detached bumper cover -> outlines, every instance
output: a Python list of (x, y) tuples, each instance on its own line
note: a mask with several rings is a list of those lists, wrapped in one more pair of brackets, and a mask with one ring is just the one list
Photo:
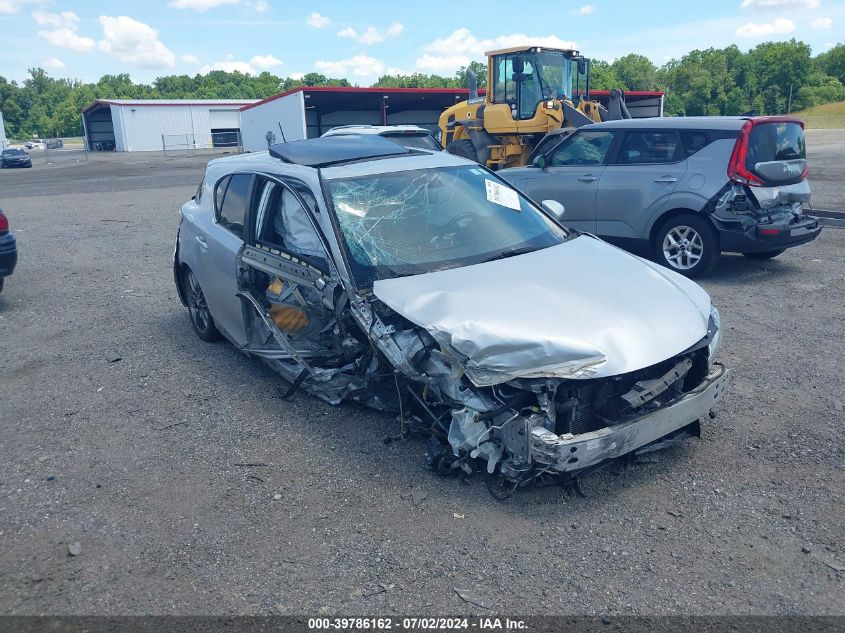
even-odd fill
[(534, 428), (531, 433), (530, 448), (532, 459), (545, 464), (559, 472), (570, 472), (596, 465), (604, 461), (620, 457), (672, 433), (707, 415), (721, 397), (727, 384), (730, 371), (720, 364), (715, 362), (706, 378), (700, 386), (673, 404), (618, 425), (583, 434), (558, 436), (543, 427)]
[(7, 234), (0, 236), (0, 277), (6, 277), (11, 275), (15, 268), (17, 260), (17, 250), (15, 236), (8, 232)]

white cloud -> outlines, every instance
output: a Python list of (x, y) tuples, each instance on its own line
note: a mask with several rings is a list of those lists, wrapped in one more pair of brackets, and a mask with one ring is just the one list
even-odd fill
[(173, 8), (180, 9), (188, 9), (200, 12), (204, 12), (224, 5), (239, 4), (241, 0), (171, 0), (168, 5)]
[(77, 30), (80, 19), (73, 11), (67, 11), (60, 13), (52, 13), (38, 9), (32, 12), (32, 16), (36, 23), (41, 26), (45, 26), (55, 28), (68, 28)]
[(369, 26), (364, 32), (359, 34), (356, 30), (351, 27), (344, 28), (337, 33), (338, 37), (352, 39), (361, 44), (370, 45), (382, 42), (386, 40), (398, 37), (404, 30), (404, 25), (399, 22), (395, 22), (382, 31), (373, 26)]
[(209, 65), (209, 64), (203, 66), (198, 70), (199, 74), (205, 75), (212, 71), (220, 70), (227, 72), (240, 72), (244, 74), (255, 74), (255, 70), (248, 62), (228, 60), (226, 61), (216, 61)]
[(322, 28), (326, 26), (330, 23), (330, 19), (328, 17), (324, 16), (317, 12), (312, 12), (307, 19), (307, 23), (311, 26), (315, 28)]
[(541, 46), (553, 48), (572, 49), (577, 48), (573, 41), (565, 41), (553, 35), (543, 36), (531, 36), (519, 33), (481, 39), (477, 38), (466, 28), (459, 28), (446, 37), (438, 38), (423, 47), (424, 54), (416, 60), (416, 67), (420, 70), (430, 72), (453, 72), (461, 66), (467, 66), (472, 60), (483, 60), (486, 51), (516, 46), (529, 45)]
[(384, 73), (384, 64), (380, 61), (374, 58), (364, 55), (358, 55), (344, 60), (330, 61), (319, 61), (315, 62), (315, 68), (329, 76), (377, 77)]
[(199, 59), (196, 55), (190, 54), (185, 54), (180, 57), (180, 61), (186, 64), (197, 65), (200, 63)]
[(105, 53), (113, 55), (118, 59), (126, 63), (146, 68), (155, 68), (174, 67), (177, 58), (174, 53), (158, 40), (158, 33), (147, 24), (126, 16), (100, 16), (99, 21), (103, 29), (103, 38), (98, 44), (98, 48)]
[(284, 62), (272, 55), (258, 55), (254, 56), (248, 61), (234, 60), (231, 55), (226, 55), (227, 59), (216, 61), (211, 64), (207, 64), (201, 67), (198, 72), (204, 75), (212, 71), (220, 70), (227, 72), (239, 72), (244, 74), (257, 75), (260, 71), (276, 66), (280, 65)]
[(36, 10), (31, 14), (38, 25), (49, 27), (50, 30), (37, 30), (37, 35), (53, 46), (80, 52), (88, 52), (95, 49), (96, 43), (92, 38), (81, 36), (77, 32), (80, 19), (74, 12), (68, 11), (60, 13), (52, 13), (40, 10)]
[(811, 28), (819, 30), (826, 30), (832, 28), (832, 19), (828, 17), (820, 17), (811, 21), (810, 24)]
[(44, 68), (52, 70), (60, 70), (65, 68), (65, 63), (61, 60), (55, 57), (51, 57), (43, 60), (41, 64)]
[(0, 14), (15, 14), (22, 10), (26, 5), (39, 4), (41, 0), (0, 0)]
[(252, 57), (249, 63), (252, 67), (265, 69), (280, 65), (284, 62), (270, 54), (266, 55), (257, 55)]
[(742, 0), (741, 8), (762, 9), (791, 9), (806, 10), (818, 8), (820, 5), (820, 0)]
[(213, 9), (226, 5), (240, 5), (249, 7), (258, 12), (264, 12), (269, 11), (271, 7), (266, 0), (171, 0), (168, 4), (171, 8), (193, 10), (201, 13)]
[(579, 15), (587, 15), (592, 14), (595, 10), (595, 5), (584, 5), (571, 12)]
[(791, 20), (780, 18), (768, 23), (757, 23), (749, 22), (739, 27), (736, 31), (736, 35), (741, 37), (756, 38), (772, 35), (779, 35), (791, 33), (795, 30), (795, 24)]
[(297, 81), (303, 79), (305, 75), (305, 73), (298, 72), (294, 72), (289, 74), (289, 78)]

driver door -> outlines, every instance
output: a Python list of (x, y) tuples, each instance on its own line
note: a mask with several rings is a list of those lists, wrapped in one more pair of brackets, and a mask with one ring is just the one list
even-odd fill
[(536, 168), (536, 175), (524, 183), (525, 192), (538, 204), (547, 199), (556, 200), (565, 206), (563, 224), (584, 232), (596, 233), (596, 220), (598, 184), (604, 170), (604, 165), (614, 140), (614, 131), (597, 131), (577, 131), (545, 156), (546, 168)]

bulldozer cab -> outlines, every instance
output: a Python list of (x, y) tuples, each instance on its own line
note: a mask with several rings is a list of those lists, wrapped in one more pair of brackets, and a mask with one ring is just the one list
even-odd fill
[(538, 106), (542, 101), (557, 100), (572, 100), (573, 67), (577, 75), (579, 63), (585, 60), (572, 50), (555, 50), (535, 48), (507, 49), (488, 53), (488, 94), (487, 99), (490, 104), (508, 104), (513, 120), (525, 120), (534, 118)]

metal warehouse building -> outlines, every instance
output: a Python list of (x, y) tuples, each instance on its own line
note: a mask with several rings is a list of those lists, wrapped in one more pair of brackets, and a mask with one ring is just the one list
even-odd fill
[[(406, 124), (417, 124), (436, 133), (439, 116), (445, 108), (468, 98), (468, 90), (439, 88), (366, 88), (352, 87), (302, 86), (244, 106), (240, 110), (243, 147), (245, 151), (264, 151), (271, 143), (317, 137), (335, 126), (357, 124), (385, 125)], [(625, 101), (631, 115), (636, 118), (663, 115), (663, 92), (626, 92)], [(609, 98), (609, 91), (592, 91), (590, 96), (605, 104)]]
[(236, 146), (240, 144), (240, 107), (257, 102), (253, 100), (97, 100), (82, 111), (84, 134), (91, 150), (146, 151)]

